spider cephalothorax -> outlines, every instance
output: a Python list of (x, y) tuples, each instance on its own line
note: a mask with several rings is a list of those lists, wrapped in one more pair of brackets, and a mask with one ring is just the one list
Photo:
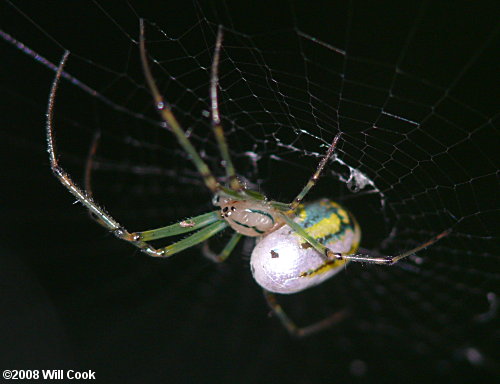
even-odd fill
[(280, 216), (278, 210), (273, 207), (271, 203), (266, 200), (250, 200), (246, 199), (238, 200), (228, 196), (219, 196), (217, 204), (221, 209), (221, 215), (235, 231), (243, 235), (253, 237), (262, 236), (275, 231), (285, 223)]

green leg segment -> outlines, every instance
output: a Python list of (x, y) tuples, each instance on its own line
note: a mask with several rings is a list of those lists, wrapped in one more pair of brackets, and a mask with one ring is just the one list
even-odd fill
[(229, 226), (225, 220), (221, 220), (211, 224), (189, 236), (179, 241), (158, 250), (163, 253), (162, 254), (163, 257), (169, 257), (175, 254), (200, 243), (205, 241), (219, 232), (223, 230)]
[(302, 227), (291, 218), (284, 214), (280, 214), (281, 218), (299, 235), (312, 246), (322, 255), (329, 259), (334, 258), (334, 253), (306, 232), (304, 228)]
[(135, 233), (140, 241), (150, 241), (194, 231), (204, 227), (217, 221), (221, 220), (219, 211), (215, 211), (206, 213), (171, 225), (155, 229)]
[(243, 236), (239, 233), (235, 232), (229, 241), (225, 246), (221, 252), (217, 254), (210, 250), (208, 242), (204, 243), (203, 252), (204, 256), (213, 261), (218, 263), (226, 260), (232, 252), (241, 238)]

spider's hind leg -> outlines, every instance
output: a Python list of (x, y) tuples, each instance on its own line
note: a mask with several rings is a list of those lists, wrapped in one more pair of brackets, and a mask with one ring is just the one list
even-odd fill
[(300, 338), (308, 336), (328, 328), (336, 324), (346, 318), (349, 314), (347, 310), (342, 310), (331, 315), (324, 319), (310, 325), (303, 327), (299, 327), (289, 317), (278, 302), (275, 294), (265, 290), (263, 290), (264, 296), (272, 312), (276, 315), (283, 325), (292, 336)]

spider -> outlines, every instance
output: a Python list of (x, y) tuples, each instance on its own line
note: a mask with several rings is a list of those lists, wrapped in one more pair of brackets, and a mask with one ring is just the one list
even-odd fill
[[(139, 48), (145, 78), (158, 112), (192, 161), (207, 187), (213, 195), (213, 203), (218, 209), (165, 227), (139, 232), (130, 232), (121, 225), (94, 200), (90, 191), (86, 191), (75, 184), (70, 176), (59, 164), (55, 145), (53, 117), (56, 94), (70, 51), (65, 52), (60, 62), (50, 91), (46, 124), (47, 145), (51, 168), (58, 180), (86, 207), (97, 222), (120, 239), (127, 241), (148, 255), (154, 257), (166, 258), (203, 242), (230, 226), (235, 232), (220, 253), (216, 254), (205, 245), (203, 251), (206, 256), (217, 262), (222, 262), (229, 256), (242, 236), (257, 237), (257, 243), (251, 255), (251, 271), (258, 284), (262, 287), (268, 305), (290, 334), (300, 337), (312, 334), (328, 327), (345, 317), (347, 311), (342, 311), (307, 327), (298, 327), (285, 312), (277, 301), (275, 293), (288, 294), (299, 292), (316, 285), (333, 276), (349, 261), (366, 262), (390, 265), (429, 246), (450, 232), (446, 231), (413, 249), (396, 256), (384, 256), (358, 252), (361, 235), (360, 227), (353, 215), (340, 205), (328, 199), (302, 204), (303, 200), (316, 183), (333, 153), (342, 134), (337, 134), (309, 180), (291, 204), (270, 200), (260, 193), (247, 188), (238, 178), (230, 156), (220, 119), (218, 103), (218, 68), (224, 28), (218, 27), (210, 78), (211, 124), (225, 168), (226, 176), (226, 186), (219, 183), (190, 141), (174, 115), (169, 104), (164, 100), (154, 80), (149, 66), (145, 43), (144, 22), (141, 18)], [(162, 248), (155, 248), (147, 242), (190, 232), (195, 232), (181, 240)]]

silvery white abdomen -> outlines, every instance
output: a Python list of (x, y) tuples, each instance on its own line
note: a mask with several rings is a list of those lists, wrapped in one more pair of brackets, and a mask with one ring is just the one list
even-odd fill
[[(277, 230), (259, 239), (251, 255), (251, 270), (256, 281), (265, 289), (271, 292), (286, 294), (295, 293), (316, 285), (331, 277), (343, 269), (346, 261), (332, 261), (326, 264), (324, 257), (308, 244), (287, 224)], [(335, 253), (352, 254), (358, 247), (361, 234), (359, 227), (351, 214), (339, 205), (329, 200), (324, 199), (317, 202), (305, 205), (298, 210), (294, 221), (300, 224), (311, 235)]]

